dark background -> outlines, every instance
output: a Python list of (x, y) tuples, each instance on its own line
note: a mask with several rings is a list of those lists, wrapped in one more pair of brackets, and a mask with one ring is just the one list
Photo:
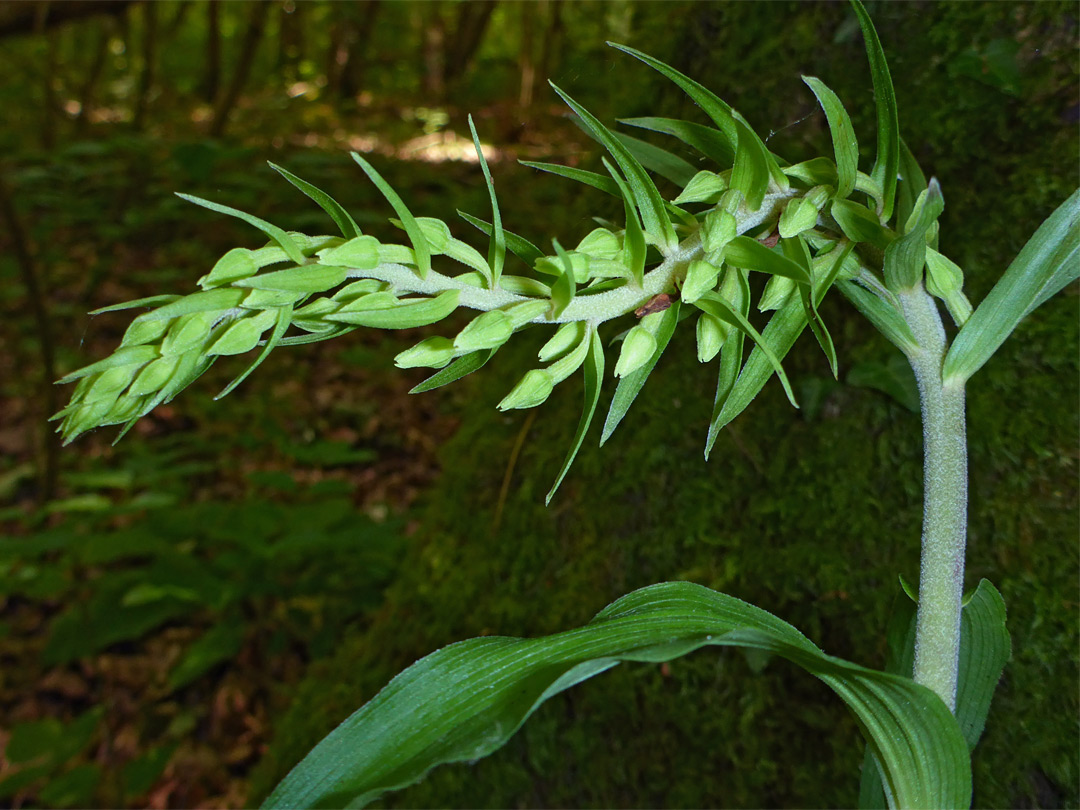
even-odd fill
[[(112, 351), (124, 331), (126, 315), (86, 316), (94, 308), (160, 292), (185, 292), (228, 248), (262, 243), (255, 231), (174, 198), (182, 190), (249, 211), (293, 231), (327, 232), (326, 217), (264, 165), (269, 158), (328, 190), (372, 233), (389, 240), (388, 207), (346, 154), (363, 151), (418, 214), (441, 217), (480, 248), (454, 210), (486, 215), (487, 199), (464, 119), (472, 112), (490, 157), (507, 227), (541, 244), (574, 242), (619, 208), (600, 194), (516, 165), (517, 158), (598, 167), (598, 149), (571, 124), (544, 80), (549, 77), (606, 121), (645, 114), (704, 119), (674, 86), (603, 42), (626, 42), (672, 64), (729, 100), (791, 162), (831, 152), (827, 124), (799, 74), (820, 76), (849, 107), (868, 167), (874, 154), (873, 98), (860, 35), (846, 3), (594, 2), (0, 3), (0, 177), (4, 181), (0, 243), (0, 729), (0, 803), (13, 806), (231, 807), (257, 803), (295, 761), (404, 666), (437, 647), (478, 634), (536, 635), (570, 628), (630, 589), (666, 579), (689, 579), (753, 602), (793, 622), (826, 651), (873, 667), (884, 664), (884, 629), (899, 574), (917, 579), (922, 468), (919, 418), (896, 399), (853, 381), (896, 372), (897, 354), (840, 299), (824, 305), (842, 364), (837, 384), (813, 343), (801, 340), (785, 363), (805, 407), (794, 412), (774, 382), (721, 437), (708, 465), (701, 458), (716, 373), (695, 363), (692, 335), (679, 335), (623, 425), (601, 452), (592, 435), (551, 507), (542, 506), (577, 421), (581, 382), (569, 381), (537, 412), (498, 413), (493, 407), (534, 359), (538, 337), (522, 334), (479, 374), (433, 394), (406, 396), (423, 372), (394, 370), (391, 356), (427, 334), (453, 334), (454, 325), (402, 333), (358, 332), (333, 342), (279, 350), (228, 399), (211, 399), (241, 368), (225, 361), (115, 447), (104, 429), (59, 452), (42, 426), (68, 391), (47, 383)], [(785, 662), (708, 649), (662, 667), (627, 664), (549, 702), (501, 752), (473, 766), (447, 767), (384, 803), (399, 806), (852, 806), (862, 750), (854, 723), (829, 690)], [(976, 807), (1078, 806), (1077, 302), (1075, 285), (1034, 313), (970, 384), (971, 522), (967, 585), (987, 576), (1005, 595), (1014, 649), (974, 762)], [(1077, 21), (1074, 3), (869, 3), (896, 83), (903, 137), (945, 193), (941, 248), (964, 268), (976, 304), (1037, 226), (1075, 188), (1077, 173)]]

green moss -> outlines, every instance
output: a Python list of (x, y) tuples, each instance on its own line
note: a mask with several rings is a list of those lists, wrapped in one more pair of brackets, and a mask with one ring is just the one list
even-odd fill
[[(549, 510), (541, 505), (577, 419), (581, 385), (568, 383), (544, 406), (525, 443), (498, 531), (491, 531), (502, 477), (525, 414), (499, 414), (491, 409), (536, 351), (524, 340), (471, 380), (436, 396), (463, 413), (461, 430), (443, 451), (443, 479), (427, 497), (424, 523), (400, 577), (369, 632), (344, 640), (335, 658), (318, 663), (291, 702), (255, 784), (264, 793), (317, 741), (411, 661), (444, 644), (478, 634), (537, 635), (574, 627), (625, 591), (665, 579), (687, 579), (734, 594), (792, 621), (827, 651), (874, 667), (884, 664), (884, 629), (897, 575), (917, 578), (922, 475), (920, 419), (878, 393), (842, 386), (834, 388), (813, 420), (791, 410), (775, 383), (722, 435), (708, 465), (701, 456), (712, 395), (712, 372), (697, 367), (690, 335), (680, 335), (621, 427), (603, 451), (590, 439)], [(662, 667), (626, 664), (548, 702), (502, 751), (473, 765), (442, 768), (385, 803), (403, 807), (660, 806), (852, 806), (862, 745), (841, 703), (824, 686), (780, 660), (758, 672), (741, 652), (708, 650)], [(987, 576), (1005, 595), (1014, 650), (975, 760), (976, 806), (1077, 806), (1078, 773), (1076, 472), (1077, 328), (1075, 290), (1034, 314), (970, 385), (971, 517), (968, 586)], [(1071, 190), (1076, 162), (1075, 134), (1058, 101), (1075, 97), (1075, 74), (1029, 58), (1023, 99), (948, 73), (949, 60), (1019, 26), (1021, 45), (1060, 38), (1062, 4), (936, 4), (908, 7), (879, 5), (901, 102), (901, 120), (926, 168), (942, 179), (947, 202), (941, 245), (967, 269), (976, 300), (982, 296), (1035, 227)], [(843, 9), (815, 7), (804, 21), (773, 33), (762, 53), (748, 49), (753, 30), (728, 24), (717, 42), (747, 55), (747, 87), (767, 69), (765, 88), (777, 77), (815, 71), (841, 93), (867, 133), (865, 72), (826, 64), (860, 64), (858, 37), (814, 50), (814, 71), (793, 61), (845, 18)], [(890, 351), (841, 301), (826, 309), (844, 367)], [(785, 364), (798, 385), (828, 374), (813, 341), (803, 339)], [(750, 105), (731, 99), (754, 121), (783, 121), (793, 105), (761, 93)], [(750, 23), (776, 6), (738, 3), (723, 7), (726, 23)], [(1058, 46), (1039, 58), (1076, 61), (1071, 47)], [(820, 121), (797, 136), (822, 149)], [(568, 206), (559, 221), (575, 221)]]

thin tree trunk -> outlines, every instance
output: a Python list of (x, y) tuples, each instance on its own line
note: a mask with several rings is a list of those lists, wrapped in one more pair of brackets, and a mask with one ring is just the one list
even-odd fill
[(539, 75), (543, 78), (552, 78), (557, 60), (558, 49), (564, 27), (562, 18), (563, 0), (551, 0), (550, 5), (548, 22), (545, 28), (538, 68)]
[(135, 110), (133, 115), (132, 126), (135, 131), (142, 131), (145, 125), (146, 117), (154, 82), (157, 53), (157, 12), (158, 6), (156, 2), (147, 2), (142, 5), (143, 21), (142, 44), (142, 61)]
[(15, 209), (12, 199), (2, 175), (0, 173), (0, 219), (10, 234), (15, 261), (20, 270), (35, 323), (41, 363), (41, 401), (45, 412), (40, 422), (44, 432), (40, 450), (38, 501), (43, 503), (55, 497), (57, 483), (60, 436), (53, 431), (46, 419), (58, 410), (53, 339), (47, 305), (35, 262), (32, 257), (25, 231)]
[(444, 86), (448, 88), (464, 75), (480, 46), (496, 5), (496, 0), (474, 0), (460, 5), (453, 37), (447, 50), (448, 55), (444, 65)]
[(269, 5), (268, 0), (258, 0), (252, 7), (248, 25), (234, 70), (233, 75), (225, 92), (220, 96), (216, 105), (210, 131), (211, 137), (220, 137), (224, 134), (230, 114), (237, 102), (250, 73), (256, 52), (264, 31)]
[(76, 130), (79, 135), (85, 135), (91, 121), (97, 86), (107, 61), (109, 43), (112, 25), (110, 20), (103, 20), (98, 23), (97, 30), (98, 35), (94, 48), (94, 55), (79, 93), (79, 110), (76, 116)]
[(523, 110), (530, 107), (534, 98), (536, 82), (536, 64), (534, 50), (534, 40), (533, 31), (536, 24), (536, 14), (537, 2), (525, 2), (520, 4), (521, 12), (521, 42), (519, 63), (521, 76), (518, 104)]
[(363, 5), (363, 13), (355, 29), (347, 62), (343, 69), (341, 84), (341, 97), (353, 97), (363, 90), (366, 71), (371, 59), (371, 45), (377, 17), (381, 7), (381, 0), (368, 0)]
[(176, 11), (169, 23), (165, 28), (163, 39), (170, 42), (178, 33), (185, 22), (189, 12), (193, 5), (191, 0), (180, 0)]
[(221, 57), (220, 0), (209, 0), (207, 7), (207, 49), (206, 70), (202, 84), (202, 96), (208, 103), (212, 104), (216, 101), (220, 91), (221, 75)]

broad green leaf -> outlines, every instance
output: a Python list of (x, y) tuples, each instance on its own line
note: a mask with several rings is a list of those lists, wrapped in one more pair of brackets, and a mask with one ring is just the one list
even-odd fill
[(502, 226), (501, 216), (491, 174), (485, 157), (483, 153), (473, 120), (470, 113), (468, 121), (474, 145), (489, 194), (492, 208), (493, 224), (493, 234), (490, 242), (488, 260), (492, 273), (492, 288), (498, 288), (505, 260), (506, 241)]
[(655, 367), (672, 336), (679, 319), (680, 302), (676, 299), (664, 313), (655, 335), (657, 347), (653, 357), (641, 367), (632, 373), (620, 379), (609, 408), (602, 431), (600, 445), (605, 444), (619, 424), (636, 398)]
[(262, 351), (253, 363), (240, 375), (225, 387), (214, 399), (218, 400), (228, 395), (250, 375), (269, 355), (279, 344), (292, 319), (293, 305), (287, 305), (278, 309), (276, 322), (270, 337), (265, 343)]
[(618, 185), (623, 198), (626, 221), (624, 243), (626, 254), (626, 265), (629, 272), (629, 277), (633, 284), (640, 288), (643, 283), (644, 270), (647, 248), (645, 240), (630, 191), (626, 184), (611, 164), (605, 158), (603, 164)]
[(902, 236), (896, 239), (886, 248), (884, 258), (884, 276), (887, 287), (894, 292), (912, 289), (922, 282), (926, 253), (926, 232), (943, 212), (944, 202), (937, 179), (932, 178), (924, 194), (916, 205), (915, 213), (917, 217), (911, 228)]
[[(914, 209), (918, 196), (928, 185), (926, 178), (906, 143), (901, 138), (900, 142), (899, 171), (900, 181), (897, 189), (896, 204), (897, 222), (901, 224), (906, 223)], [(936, 248), (936, 237), (930, 246)]]
[[(793, 296), (771, 317), (761, 336), (762, 342), (755, 346), (729, 393), (723, 400), (722, 406), (711, 421), (705, 452), (707, 458), (721, 430), (742, 412), (758, 394), (775, 371), (775, 364), (781, 361), (807, 325), (806, 313), (802, 301)], [(767, 355), (762, 344), (769, 346)], [(791, 390), (788, 385), (784, 391)]]
[[(535, 264), (536, 260), (543, 257), (542, 251), (526, 239), (502, 228), (503, 237), (507, 248), (531, 267)], [(460, 217), (489, 236), (494, 232), (493, 225), (458, 209), (457, 213)]]
[(887, 248), (894, 238), (880, 223), (875, 215), (864, 206), (854, 201), (841, 199), (834, 199), (828, 209), (845, 235), (852, 241), (869, 243), (883, 250)]
[(779, 358), (773, 351), (761, 333), (751, 324), (743, 313), (723, 299), (719, 294), (708, 293), (695, 302), (694, 306), (729, 323), (745, 333), (755, 344), (755, 348), (761, 351), (779, 378), (790, 403), (795, 409), (799, 407), (786, 373), (783, 369)]
[(484, 366), (496, 352), (498, 348), (481, 350), (464, 355), (411, 389), (408, 393), (415, 394), (427, 392), (454, 382)]
[(910, 356), (919, 349), (918, 342), (903, 316), (893, 305), (876, 294), (853, 282), (840, 280), (837, 284), (840, 290), (871, 323), (875, 328), (906, 355)]
[(658, 247), (666, 251), (674, 248), (678, 242), (672, 225), (666, 213), (665, 204), (654, 183), (641, 165), (620, 140), (595, 117), (553, 83), (548, 82), (555, 91), (580, 118), (616, 160), (627, 179), (642, 217), (646, 232), (658, 240)]
[(815, 94), (827, 117), (834, 148), (838, 178), (837, 196), (844, 198), (848, 197), (854, 188), (858, 163), (858, 142), (849, 115), (836, 94), (821, 81), (815, 77), (803, 76), (803, 80)]
[(1028, 313), (1080, 274), (1080, 190), (1077, 190), (1043, 223), (1025, 245), (998, 282), (959, 331), (946, 356), (943, 368), (943, 377), (946, 382), (966, 382), (988, 360)]
[(681, 187), (686, 185), (696, 172), (695, 167), (682, 158), (660, 147), (646, 141), (618, 132), (611, 132), (630, 152), (644, 168), (657, 174)]
[(356, 152), (350, 152), (352, 157), (387, 200), (396, 213), (412, 244), (417, 264), (418, 273), (421, 279), (425, 279), (431, 267), (431, 253), (426, 239), (419, 225), (407, 207), (398, 195), (374, 168), (371, 164)]
[(770, 176), (766, 149), (750, 128), (740, 120), (736, 120), (736, 127), (739, 137), (734, 164), (729, 181), (730, 187), (741, 192), (750, 210), (755, 211), (760, 208), (768, 188)]
[(388, 791), (411, 785), (439, 764), (474, 761), (499, 749), (543, 701), (624, 661), (659, 663), (707, 646), (737, 646), (780, 655), (804, 668), (834, 690), (853, 711), (878, 761), (882, 763), (889, 792), (898, 808), (966, 808), (971, 800), (970, 758), (959, 726), (936, 694), (909, 679), (871, 670), (825, 654), (792, 626), (765, 611), (693, 583), (675, 582), (640, 589), (611, 604), (582, 628), (536, 639), (485, 637), (451, 644), (410, 666), (312, 750), (265, 801), (265, 808), (361, 807)]
[(882, 217), (886, 222), (891, 217), (894, 205), (899, 164), (900, 142), (897, 107), (894, 89), (885, 55), (872, 21), (860, 0), (850, 0), (862, 30), (873, 82), (877, 115), (877, 156), (870, 176), (881, 185), (884, 194)]
[(233, 208), (190, 195), (182, 193), (176, 193), (180, 198), (213, 211), (238, 218), (259, 229), (279, 247), (283, 250), (290, 260), (299, 265), (305, 263), (305, 257), (298, 244), (287, 232), (264, 220)]
[(268, 161), (269, 166), (280, 174), (293, 185), (320, 206), (332, 219), (347, 240), (361, 235), (361, 230), (345, 209), (329, 195), (312, 184), (305, 181), (278, 165)]
[(583, 410), (571, 447), (555, 482), (546, 497), (545, 503), (549, 504), (574, 461), (594, 417), (599, 398), (604, 372), (605, 359), (603, 346), (597, 330), (593, 328), (590, 336), (589, 351), (584, 364), (584, 399)]
[(711, 159), (726, 170), (733, 164), (735, 153), (733, 145), (724, 133), (716, 129), (697, 123), (676, 119), (653, 117), (638, 117), (640, 118), (618, 119), (619, 123), (673, 136)]

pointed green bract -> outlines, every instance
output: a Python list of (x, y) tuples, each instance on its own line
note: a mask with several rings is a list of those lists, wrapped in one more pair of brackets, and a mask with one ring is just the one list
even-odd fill
[(696, 171), (692, 165), (682, 158), (660, 147), (643, 140), (615, 131), (611, 132), (627, 149), (644, 168), (672, 182), (679, 186), (683, 186), (692, 178)]
[(803, 80), (814, 93), (826, 114), (834, 147), (838, 178), (837, 195), (842, 198), (849, 196), (854, 188), (858, 163), (858, 142), (849, 115), (837, 95), (820, 80), (815, 77), (803, 76)]
[(349, 214), (337, 201), (320, 189), (272, 162), (268, 162), (268, 165), (321, 207), (328, 214), (338, 227), (345, 239), (351, 239), (361, 235), (361, 230)]
[(492, 285), (494, 289), (498, 287), (505, 259), (506, 241), (502, 226), (501, 216), (490, 170), (482, 150), (476, 129), (471, 115), (468, 115), (468, 121), (474, 145), (489, 194), (492, 208), (493, 231), (489, 249), (488, 262), (492, 272)]
[(863, 35), (873, 83), (877, 116), (877, 155), (871, 175), (883, 189), (884, 198), (881, 216), (886, 221), (891, 217), (895, 200), (900, 149), (900, 141), (896, 97), (887, 62), (879, 39), (871, 19), (860, 0), (849, 0), (857, 16)]
[(618, 119), (619, 123), (673, 136), (705, 155), (725, 169), (732, 165), (735, 153), (734, 146), (725, 134), (719, 130), (692, 122), (674, 119), (655, 117), (638, 117), (640, 118)]
[(889, 244), (884, 257), (884, 276), (887, 287), (894, 292), (911, 289), (917, 286), (922, 280), (926, 253), (926, 233), (944, 210), (944, 202), (939, 185), (933, 177), (925, 192), (916, 204), (914, 214), (917, 218), (909, 231)]
[[(899, 180), (897, 188), (896, 205), (897, 223), (906, 223), (914, 209), (916, 201), (922, 190), (926, 189), (928, 184), (924, 174), (905, 142), (901, 138), (900, 143), (899, 168)], [(936, 242), (930, 246), (936, 247)]]
[[(244, 381), (254, 370), (260, 366), (280, 342), (291, 321), (293, 309), (292, 305), (287, 305), (279, 308), (273, 331), (270, 338), (266, 342), (263, 350), (252, 364), (241, 374), (230, 383), (216, 396), (215, 401), (225, 397)], [(185, 386), (189, 383), (185, 382)]]
[(626, 177), (643, 220), (645, 229), (657, 242), (658, 247), (664, 251), (673, 249), (678, 241), (671, 223), (667, 216), (664, 202), (655, 185), (642, 166), (629, 151), (599, 120), (553, 83), (549, 83), (557, 94), (571, 107), (616, 160)]
[(900, 311), (889, 302), (862, 286), (851, 281), (841, 281), (836, 284), (841, 291), (871, 323), (875, 328), (906, 355), (910, 356), (919, 350), (919, 344)]
[(962, 384), (977, 372), (1016, 328), (1020, 321), (1037, 306), (1080, 275), (1080, 190), (1077, 190), (1038, 228), (985, 299), (980, 303), (955, 338), (944, 361), (943, 378)]
[(737, 236), (728, 243), (724, 250), (724, 261), (729, 264), (747, 269), (790, 278), (802, 285), (810, 285), (811, 279), (807, 269), (789, 258), (766, 247), (756, 240), (745, 236)]
[(736, 120), (736, 128), (740, 138), (729, 183), (731, 188), (741, 192), (750, 210), (755, 211), (760, 208), (768, 188), (770, 176), (765, 147), (742, 121)]
[(551, 303), (553, 319), (559, 317), (575, 296), (576, 288), (575, 274), (570, 257), (557, 241), (553, 239), (553, 244), (562, 265), (563, 271), (552, 286)]
[(472, 352), (456, 359), (452, 363), (413, 388), (408, 392), (412, 394), (424, 393), (449, 384), (482, 368), (494, 355), (498, 348)]
[(360, 155), (356, 152), (350, 152), (352, 157), (387, 200), (398, 216), (412, 244), (416, 259), (418, 272), (422, 279), (426, 277), (431, 268), (431, 257), (430, 250), (425, 237), (418, 224), (405, 204), (397, 194), (373, 167)]
[(305, 260), (304, 254), (294, 239), (283, 230), (274, 225), (259, 218), (236, 209), (194, 196), (178, 192), (177, 196), (187, 201), (216, 212), (229, 215), (240, 219), (252, 225), (261, 231), (284, 251), (290, 260), (297, 264), (303, 264)]
[(598, 402), (604, 374), (605, 357), (602, 343), (597, 330), (592, 328), (589, 335), (588, 353), (584, 363), (584, 372), (583, 411), (568, 453), (557, 478), (545, 499), (545, 505), (550, 503), (573, 463), (594, 417)]
[(630, 281), (639, 288), (642, 286), (647, 247), (635, 207), (630, 192), (625, 183), (611, 164), (605, 158), (603, 162), (605, 167), (618, 185), (624, 201), (625, 219), (626, 223), (624, 241), (624, 248), (626, 252), (626, 264)]
[[(506, 248), (516, 255), (530, 267), (534, 265), (536, 260), (543, 256), (543, 252), (528, 240), (500, 227)], [(458, 215), (464, 220), (489, 236), (493, 236), (494, 228), (492, 224), (459, 210)]]
[(897, 806), (907, 808), (963, 808), (971, 802), (970, 756), (958, 725), (938, 696), (909, 679), (867, 669), (823, 653), (794, 627), (761, 609), (690, 582), (669, 582), (638, 590), (609, 605), (584, 627), (537, 639), (486, 637), (455, 643), (426, 657), (402, 673), (319, 744), (267, 798), (264, 808), (362, 807), (384, 793), (413, 784), (438, 765), (476, 760), (500, 748), (545, 700), (623, 661), (663, 662), (707, 646), (739, 646), (767, 651), (791, 660), (834, 690), (855, 714), (874, 754), (882, 764), (888, 788)]

